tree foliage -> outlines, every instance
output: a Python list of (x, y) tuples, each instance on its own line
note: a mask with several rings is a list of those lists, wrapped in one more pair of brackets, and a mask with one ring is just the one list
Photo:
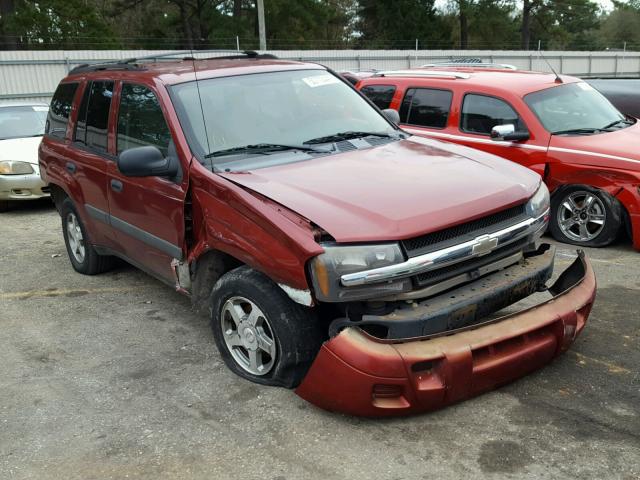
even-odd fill
[[(544, 49), (582, 49), (621, 48), (626, 43), (628, 48), (640, 48), (640, 0), (615, 0), (612, 12), (602, 11), (597, 0), (449, 0), (443, 5), (435, 0), (264, 0), (268, 48), (274, 49), (299, 48), (413, 48), (417, 39), (419, 48), (524, 49), (537, 48), (539, 40)], [(0, 0), (0, 49), (34, 48), (162, 48), (166, 49), (215, 48), (258, 48), (257, 2), (253, 0)]]

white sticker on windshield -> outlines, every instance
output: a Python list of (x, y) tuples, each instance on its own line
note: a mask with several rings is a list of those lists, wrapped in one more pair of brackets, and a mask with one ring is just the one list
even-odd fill
[(33, 110), (36, 111), (48, 111), (48, 107), (44, 106), (33, 106)]
[(578, 84), (577, 82), (578, 87), (586, 91), (590, 91), (595, 89), (589, 84), (585, 82), (579, 82)]
[(308, 77), (302, 79), (307, 85), (313, 88), (339, 83), (340, 82), (337, 78), (329, 74), (324, 75), (319, 75)]

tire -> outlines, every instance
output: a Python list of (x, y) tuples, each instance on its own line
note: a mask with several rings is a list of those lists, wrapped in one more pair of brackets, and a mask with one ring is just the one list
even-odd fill
[[(610, 244), (617, 238), (623, 223), (623, 210), (619, 201), (604, 191), (585, 185), (575, 185), (564, 188), (553, 196), (551, 204), (551, 216), (549, 228), (554, 238), (560, 242), (587, 247), (603, 247)], [(589, 201), (589, 205), (584, 204)]]
[[(227, 273), (218, 280), (212, 289), (210, 304), (211, 327), (218, 350), (229, 369), (241, 377), (260, 384), (294, 388), (301, 382), (315, 358), (325, 336), (318, 322), (315, 312), (292, 301), (285, 292), (266, 276), (246, 266), (242, 266)], [(253, 350), (257, 359), (254, 365), (250, 364)], [(265, 338), (272, 340), (270, 348)], [(262, 363), (262, 370), (254, 368)]]
[(9, 210), (10, 206), (10, 202), (6, 200), (0, 200), (0, 212), (5, 212)]
[(95, 275), (107, 271), (113, 266), (114, 262), (113, 257), (99, 255), (88, 240), (86, 229), (79, 216), (72, 201), (67, 197), (62, 203), (60, 211), (62, 220), (62, 228), (66, 249), (71, 263), (74, 269), (78, 272), (87, 275)]

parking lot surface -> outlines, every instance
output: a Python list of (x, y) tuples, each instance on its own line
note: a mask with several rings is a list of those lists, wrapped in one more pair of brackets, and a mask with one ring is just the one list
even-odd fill
[[(267, 479), (393, 479), (526, 478), (635, 479), (640, 477), (640, 255), (624, 243), (605, 249), (588, 251), (598, 277), (599, 293), (587, 327), (570, 351), (546, 368), (501, 389), (435, 413), (390, 420), (354, 418), (318, 410), (288, 390), (258, 386), (232, 375), (216, 351), (207, 320), (191, 312), (190, 300), (127, 264), (101, 276), (87, 277), (74, 273), (66, 256), (57, 211), (46, 201), (17, 207), (0, 218), (0, 479), (108, 479), (138, 478)], [(558, 269), (571, 263), (574, 249), (560, 245), (558, 251)]]

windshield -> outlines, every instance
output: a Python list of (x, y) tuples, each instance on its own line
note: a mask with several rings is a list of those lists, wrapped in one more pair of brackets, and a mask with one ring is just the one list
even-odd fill
[[(187, 134), (191, 147), (199, 157), (211, 157), (214, 163), (225, 162), (220, 157), (233, 154), (246, 156), (265, 153), (265, 149), (242, 149), (247, 146), (280, 145), (300, 146), (318, 144), (324, 139), (328, 142), (338, 138), (328, 138), (344, 132), (367, 132), (375, 134), (392, 134), (396, 131), (388, 121), (354, 90), (325, 70), (297, 70), (226, 77), (189, 82), (172, 87), (172, 95), (181, 123)], [(278, 154), (286, 153), (287, 149), (272, 149)], [(198, 97), (198, 89), (202, 102), (202, 107)]]
[(13, 106), (11, 107), (0, 107), (0, 140), (38, 136), (44, 135), (44, 129), (48, 108), (44, 106)]
[(545, 128), (552, 133), (595, 133), (603, 129), (624, 121), (625, 117), (601, 94), (587, 83), (581, 82), (554, 87), (526, 95), (524, 100), (539, 119)]

